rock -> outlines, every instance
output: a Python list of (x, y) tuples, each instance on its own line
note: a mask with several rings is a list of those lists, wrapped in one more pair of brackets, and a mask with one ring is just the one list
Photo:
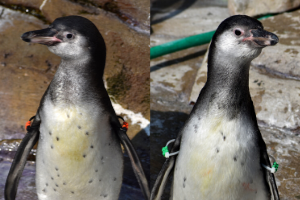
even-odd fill
[(279, 39), (279, 43), (275, 47), (269, 48), (265, 48), (260, 56), (251, 63), (258, 68), (264, 69), (269, 73), (276, 76), (289, 79), (300, 80), (300, 59), (298, 55), (300, 51), (300, 46), (299, 29), (300, 23), (299, 19), (300, 11), (298, 10), (293, 12), (281, 14), (277, 16), (268, 18), (262, 21), (263, 24), (266, 30), (273, 32), (278, 35)]
[(252, 16), (262, 15), (272, 13), (278, 13), (290, 10), (299, 7), (300, 3), (300, 0), (291, 0), (287, 1), (277, 0), (267, 0), (263, 1), (259, 0), (228, 0), (228, 8), (231, 15), (235, 15), (240, 14)]
[[(260, 56), (251, 63), (255, 67), (250, 72), (250, 76), (255, 77), (250, 80), (250, 86), (260, 98), (255, 97), (254, 102), (258, 119), (263, 121), (269, 125), (296, 131), (300, 127), (300, 108), (299, 104), (300, 88), (300, 59), (297, 55), (300, 50), (300, 40), (298, 36), (298, 27), (300, 26), (299, 17), (300, 11), (294, 11), (294, 12), (282, 14), (277, 16), (262, 20), (265, 29), (275, 33), (279, 38), (279, 44), (270, 48), (265, 48)], [(256, 81), (256, 83), (262, 83), (260, 89), (252, 83), (252, 81)]]
[(0, 60), (6, 64), (0, 66), (0, 92), (1, 96), (0, 101), (0, 122), (2, 129), (0, 136), (0, 140), (5, 138), (9, 139), (11, 134), (18, 133), (24, 133), (25, 131), (24, 127), (29, 118), (34, 115), (38, 107), (41, 97), (47, 88), (59, 63), (60, 58), (50, 53), (45, 46), (25, 43), (20, 39), (20, 35), (26, 31), (40, 29), (44, 26), (42, 22), (34, 17), (7, 9), (0, 7), (3, 13), (0, 22), (1, 29), (0, 36)]
[(260, 127), (261, 132), (267, 147), (268, 154), (274, 157), (276, 161), (279, 165), (278, 171), (274, 174), (276, 178), (276, 181), (278, 188), (280, 199), (284, 200), (295, 199), (299, 199), (300, 191), (299, 185), (300, 183), (300, 173), (299, 175), (300, 167), (300, 159), (299, 161), (300, 153), (300, 149), (299, 147), (300, 139), (299, 135), (287, 133), (271, 128), (264, 127)]
[[(151, 26), (153, 31), (150, 42), (151, 46), (155, 46), (161, 44), (178, 39), (214, 30), (220, 24), (222, 20), (230, 16), (226, 7), (211, 7), (213, 6), (202, 7), (202, 1), (196, 1), (187, 9), (182, 10), (181, 12), (167, 13), (160, 13), (153, 16), (153, 21), (159, 21), (163, 19), (167, 19), (167, 21), (163, 21), (159, 23), (156, 23)], [(169, 8), (171, 10), (176, 8), (176, 3), (173, 7)]]
[(250, 91), (255, 108), (257, 119), (270, 126), (287, 129), (288, 130), (299, 132), (300, 120), (300, 103), (299, 99), (300, 89), (300, 85), (299, 81), (293, 80), (284, 80), (280, 78), (275, 77), (267, 73), (262, 72), (254, 67), (252, 67), (250, 71), (250, 78), (249, 83)]
[(122, 22), (126, 24), (130, 27), (144, 33), (149, 34), (150, 20), (149, 22), (150, 6), (150, 2), (146, 0), (124, 0), (122, 1), (104, 0), (78, 1), (78, 0), (63, 1), (59, 0), (34, 0), (30, 1), (10, 0), (2, 0), (0, 4), (1, 5), (11, 9), (18, 10), (35, 16), (47, 23), (50, 23), (57, 18), (63, 16), (69, 15), (88, 14), (99, 15), (101, 11), (105, 11), (109, 15), (111, 15), (117, 18)]

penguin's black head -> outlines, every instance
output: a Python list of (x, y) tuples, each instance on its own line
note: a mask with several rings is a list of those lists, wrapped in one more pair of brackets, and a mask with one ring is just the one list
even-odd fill
[(104, 41), (100, 33), (97, 28), (92, 22), (87, 19), (83, 17), (77, 16), (68, 16), (66, 17), (57, 18), (48, 28), (40, 30), (32, 31), (24, 33), (21, 37), (25, 42), (37, 43), (47, 45), (50, 51), (59, 56), (66, 59), (74, 59), (86, 57), (87, 58), (96, 53), (98, 57), (105, 57), (106, 50)]
[(246, 59), (248, 58), (252, 60), (260, 54), (262, 48), (267, 46), (271, 46), (277, 44), (279, 40), (277, 36), (274, 34), (264, 30), (262, 23), (255, 19), (244, 15), (236, 15), (230, 17), (226, 19), (220, 24), (215, 33), (212, 40), (212, 47), (219, 50), (223, 54), (230, 57), (238, 58), (238, 57)]

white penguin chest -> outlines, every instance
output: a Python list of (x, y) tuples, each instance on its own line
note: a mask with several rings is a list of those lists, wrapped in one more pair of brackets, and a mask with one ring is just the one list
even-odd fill
[(55, 107), (49, 102), (45, 102), (47, 109), (41, 115), (40, 135), (37, 153), (37, 173), (36, 178), (38, 195), (40, 199), (97, 199), (100, 195), (109, 197), (106, 199), (117, 199), (122, 180), (123, 160), (121, 148), (113, 133), (107, 117), (99, 109), (91, 107), (77, 107), (73, 106), (61, 107)]
[(260, 163), (260, 154), (252, 135), (251, 129), (247, 124), (242, 123), (241, 119), (228, 121), (224, 116), (213, 116), (202, 120), (192, 119), (185, 128), (179, 154), (175, 168), (173, 195), (173, 199), (226, 199), (266, 199), (265, 188)]

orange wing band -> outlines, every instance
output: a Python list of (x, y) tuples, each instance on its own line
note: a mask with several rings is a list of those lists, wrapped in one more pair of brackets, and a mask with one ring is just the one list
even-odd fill
[(122, 127), (126, 127), (124, 128), (128, 129), (128, 125), (129, 126), (127, 122), (124, 121)]

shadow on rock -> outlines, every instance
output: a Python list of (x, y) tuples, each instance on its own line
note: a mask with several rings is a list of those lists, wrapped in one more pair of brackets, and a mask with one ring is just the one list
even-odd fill
[[(168, 141), (176, 138), (177, 134), (183, 126), (189, 115), (185, 113), (181, 112), (165, 112), (155, 111), (151, 110), (151, 135), (150, 139), (151, 151), (150, 153), (151, 157), (150, 164), (151, 162), (151, 170), (150, 168), (151, 176), (151, 189), (162, 166), (166, 159), (162, 155), (161, 149), (165, 146)], [(172, 182), (172, 177), (170, 177), (166, 186), (165, 192), (163, 196), (162, 195), (162, 200), (168, 200), (171, 186)]]
[[(133, 170), (131, 164), (130, 159), (126, 151), (125, 150), (124, 157), (124, 166), (123, 183), (121, 191), (119, 200), (144, 199), (143, 195), (141, 191)], [(139, 157), (141, 162), (148, 181), (149, 183), (150, 177), (150, 150), (149, 137), (144, 130), (142, 130), (136, 134), (134, 138), (131, 139), (131, 141)]]
[[(165, 0), (163, 1), (153, 1), (152, 5), (151, 6), (151, 25), (153, 25), (162, 22), (175, 16), (179, 14), (190, 7), (193, 4), (198, 0)], [(152, 20), (153, 16), (157, 14), (162, 14), (164, 15), (159, 18), (155, 19)], [(179, 7), (178, 5), (179, 3)]]
[(174, 64), (176, 64), (187, 61), (188, 60), (196, 58), (205, 54), (207, 50), (205, 49), (198, 51), (194, 53), (190, 54), (187, 55), (179, 58), (171, 59), (173, 60), (168, 60), (164, 62), (158, 64), (150, 67), (150, 73), (160, 69), (164, 67), (170, 66)]

